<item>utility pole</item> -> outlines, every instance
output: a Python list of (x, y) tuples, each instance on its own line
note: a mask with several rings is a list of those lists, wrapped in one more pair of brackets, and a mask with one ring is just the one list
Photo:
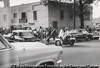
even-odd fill
[(76, 28), (76, 24), (75, 15), (75, 0), (74, 1), (74, 30)]

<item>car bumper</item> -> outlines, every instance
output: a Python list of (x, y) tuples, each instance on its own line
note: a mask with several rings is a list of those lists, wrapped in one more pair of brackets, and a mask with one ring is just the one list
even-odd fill
[(62, 59), (61, 59), (57, 61), (57, 64), (60, 64), (62, 61)]
[(93, 36), (93, 38), (99, 38), (99, 36)]

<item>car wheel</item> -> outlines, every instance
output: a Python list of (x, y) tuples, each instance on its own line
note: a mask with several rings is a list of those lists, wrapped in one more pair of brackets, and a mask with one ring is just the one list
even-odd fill
[(73, 46), (75, 42), (70, 42), (70, 46)]
[(61, 41), (55, 41), (55, 45), (58, 46), (62, 46)]

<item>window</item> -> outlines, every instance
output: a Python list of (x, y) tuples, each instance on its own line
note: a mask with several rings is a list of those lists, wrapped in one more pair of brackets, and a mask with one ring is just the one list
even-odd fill
[(5, 14), (3, 15), (4, 19), (4, 22), (7, 21), (7, 14)]
[(33, 11), (33, 20), (37, 20), (37, 11)]
[(13, 18), (17, 18), (17, 13), (14, 13), (13, 16)]
[(2, 49), (6, 48), (6, 47), (2, 41), (1, 39), (0, 42), (0, 49)]
[(64, 11), (62, 10), (60, 10), (60, 19), (63, 20), (64, 18)]
[(26, 12), (22, 12), (21, 17), (22, 15), (22, 18), (26, 19)]

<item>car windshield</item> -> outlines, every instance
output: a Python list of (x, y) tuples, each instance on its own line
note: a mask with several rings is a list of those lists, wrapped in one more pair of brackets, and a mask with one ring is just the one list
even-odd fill
[(20, 31), (19, 36), (33, 36), (32, 33), (28, 32), (21, 32)]
[(70, 33), (77, 33), (77, 30), (71, 30)]
[(86, 30), (81, 30), (83, 34), (84, 32), (85, 34), (88, 33)]
[(10, 42), (33, 42), (37, 39), (36, 38), (32, 32), (31, 31), (27, 31), (23, 30), (25, 31), (13, 31), (13, 34), (9, 37), (10, 36), (6, 37), (5, 38)]

